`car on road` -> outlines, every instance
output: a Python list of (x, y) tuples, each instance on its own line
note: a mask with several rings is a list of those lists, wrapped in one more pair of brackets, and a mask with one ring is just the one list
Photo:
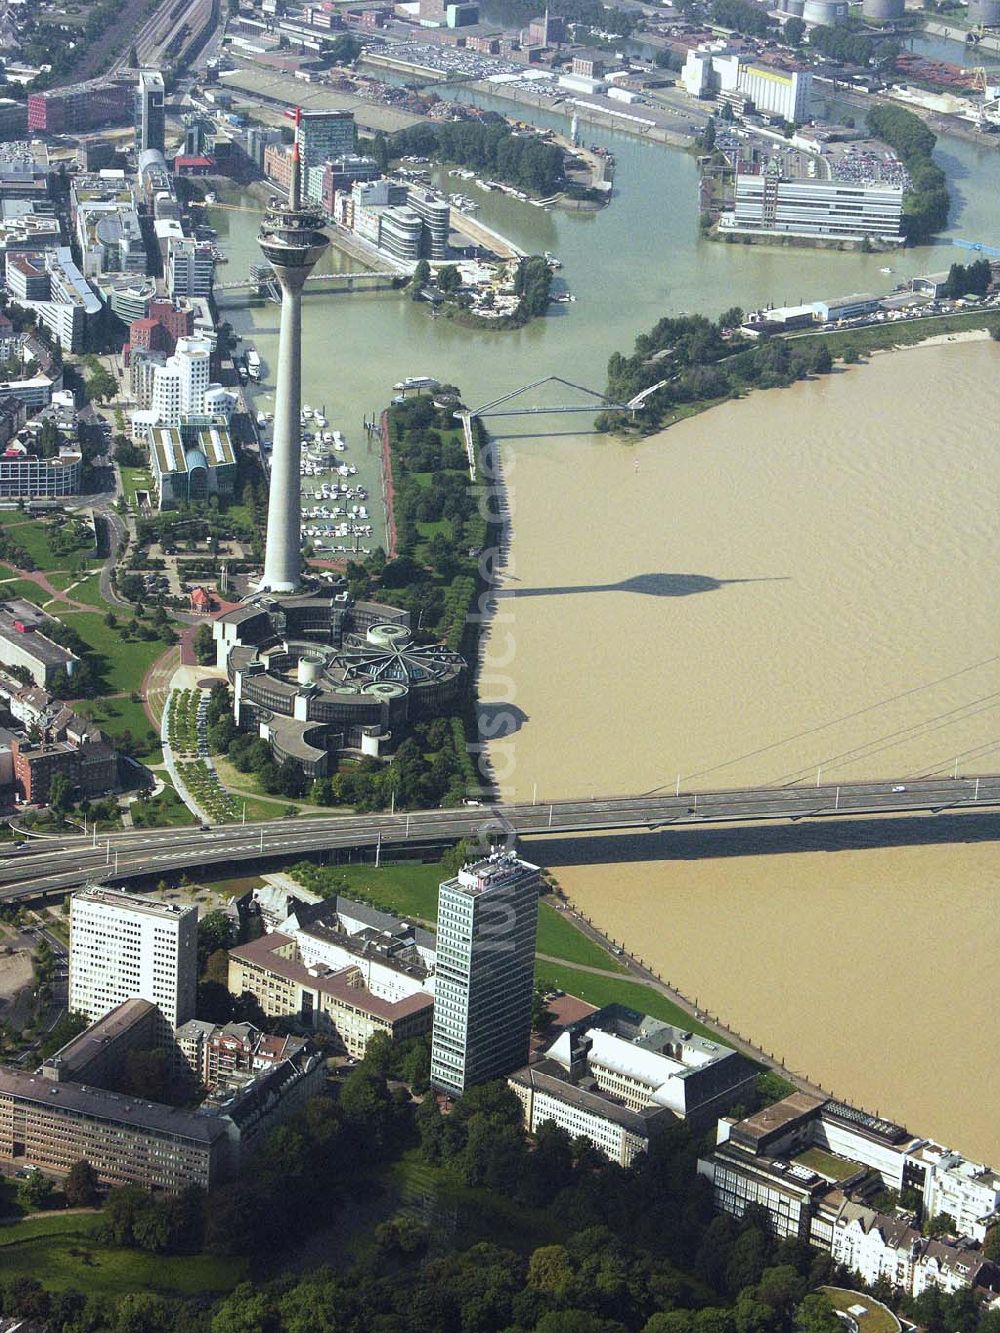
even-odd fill
[(902, 784), (897, 784), (892, 787), (892, 793), (902, 793), (907, 791), (906, 785)]

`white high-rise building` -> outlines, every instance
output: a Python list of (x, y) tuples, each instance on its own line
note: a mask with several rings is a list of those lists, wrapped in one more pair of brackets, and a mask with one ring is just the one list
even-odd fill
[(70, 916), (69, 1011), (82, 1013), (93, 1023), (126, 1000), (139, 997), (157, 1005), (171, 1029), (194, 1017), (197, 979), (197, 908), (160, 903), (110, 888), (93, 887), (72, 895)]
[(462, 868), (456, 878), (441, 883), (439, 895), (435, 997), (430, 1080), (436, 1088), (457, 1096), (473, 1085), (505, 1076), (526, 1063), (529, 1049), (540, 880), (538, 867), (522, 861), (511, 853), (501, 852)]
[(161, 365), (149, 365), (149, 407), (132, 412), (133, 437), (138, 440), (146, 438), (155, 427), (178, 427), (191, 418), (229, 418), (235, 405), (234, 396), (222, 386), (211, 382), (211, 356), (213, 348), (210, 339), (192, 336), (179, 338), (174, 353)]
[(214, 282), (215, 262), (213, 246), (210, 242), (196, 240), (192, 238), (171, 236), (168, 240), (166, 272), (168, 293), (172, 298), (187, 297), (207, 298), (211, 296)]

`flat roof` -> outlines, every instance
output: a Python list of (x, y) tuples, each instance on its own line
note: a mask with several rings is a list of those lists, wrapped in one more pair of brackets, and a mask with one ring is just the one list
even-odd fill
[(0, 1068), (0, 1097), (7, 1096), (50, 1109), (64, 1111), (120, 1124), (130, 1129), (151, 1131), (164, 1136), (187, 1140), (208, 1147), (227, 1134), (227, 1126), (221, 1118), (150, 1102), (72, 1082), (58, 1083), (42, 1076), (8, 1068)]
[(176, 920), (185, 919), (192, 914), (197, 915), (197, 907), (192, 904), (187, 906), (160, 902), (110, 887), (95, 885), (81, 890), (71, 896), (71, 907), (78, 902), (92, 903), (140, 913), (168, 920)]
[(67, 1043), (44, 1062), (46, 1066), (54, 1067), (57, 1061), (60, 1073), (72, 1077), (75, 1071), (80, 1071), (102, 1052), (112, 1042), (121, 1037), (156, 1012), (156, 1005), (149, 1001), (136, 997), (124, 1001)]

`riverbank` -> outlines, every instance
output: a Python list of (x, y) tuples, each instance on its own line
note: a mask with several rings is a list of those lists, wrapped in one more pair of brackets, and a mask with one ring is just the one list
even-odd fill
[[(620, 414), (607, 413), (605, 424), (623, 437), (660, 431), (681, 421), (688, 420), (733, 399), (744, 397), (756, 388), (786, 388), (805, 379), (829, 373), (834, 360), (856, 364), (865, 356), (917, 346), (1000, 339), (1000, 311), (975, 310), (969, 312), (872, 324), (844, 330), (819, 328), (774, 338), (741, 351), (734, 356), (690, 368), (685, 374), (713, 387), (704, 391), (704, 396), (673, 402), (662, 398), (682, 375), (677, 371), (665, 385), (660, 397), (652, 393), (627, 426)], [(746, 359), (767, 355), (769, 375), (775, 344), (785, 344), (793, 349), (792, 356), (800, 356), (801, 365), (782, 368), (783, 381), (754, 383), (755, 363)], [(607, 391), (613, 402), (627, 398), (636, 386), (620, 378), (627, 363), (619, 361)], [(810, 356), (801, 357), (804, 348), (810, 348)], [(731, 379), (734, 368), (738, 371), (736, 380)], [(778, 357), (776, 367), (783, 367)]]
[[(997, 760), (984, 710), (999, 684), (992, 588), (998, 446), (990, 422), (1000, 350), (990, 339), (930, 344), (771, 393), (754, 394), (638, 442), (573, 436), (507, 440), (503, 447), (516, 518), (512, 556), (496, 600), (500, 615), (479, 681), (484, 710), (516, 716), (517, 728), (490, 744), (504, 797), (514, 800), (656, 789), (816, 781), (954, 772), (990, 771)], [(664, 979), (810, 1081), (986, 1161), (1000, 1158), (990, 1085), (999, 986), (991, 965), (999, 942), (991, 868), (997, 856), (992, 819), (969, 822), (961, 841), (938, 842), (946, 830), (935, 819), (668, 830), (646, 835), (544, 840), (535, 851), (582, 913)], [(967, 1011), (977, 1034), (970, 1047), (931, 1050), (912, 1038), (914, 1024), (941, 1006)], [(885, 923), (926, 918), (942, 905), (964, 929), (924, 950)], [(571, 664), (573, 690), (552, 669), (553, 661)], [(961, 414), (933, 411), (938, 403), (962, 403)]]

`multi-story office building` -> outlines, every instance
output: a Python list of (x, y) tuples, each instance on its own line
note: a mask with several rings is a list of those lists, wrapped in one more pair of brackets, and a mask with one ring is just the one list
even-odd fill
[(167, 292), (172, 299), (191, 297), (209, 298), (212, 293), (215, 269), (214, 251), (211, 243), (190, 238), (171, 236), (167, 242), (166, 267)]
[(408, 195), (408, 206), (422, 221), (421, 255), (431, 260), (442, 261), (447, 258), (450, 227), (450, 206), (447, 201), (435, 192), (421, 188), (410, 188)]
[(130, 81), (100, 80), (28, 95), (27, 122), (29, 132), (44, 134), (80, 134), (105, 124), (127, 124), (134, 107), (134, 84)]
[(73, 653), (45, 636), (43, 627), (56, 622), (38, 607), (22, 599), (6, 599), (0, 606), (0, 664), (27, 668), (37, 686), (46, 686), (57, 671), (61, 670), (71, 677), (79, 660)]
[(0, 141), (7, 142), (12, 140), (17, 141), (24, 140), (27, 132), (27, 108), (24, 102), (9, 98), (0, 98)]
[(323, 169), (326, 162), (342, 158), (355, 152), (355, 125), (353, 112), (340, 110), (308, 110), (302, 112), (299, 133), (299, 140), (303, 178), (303, 193), (307, 199), (318, 203), (322, 201), (323, 185)]
[(540, 882), (538, 868), (504, 851), (463, 867), (455, 878), (442, 883), (439, 890), (435, 1000), (431, 1066), (431, 1084), (448, 1094), (459, 1095), (472, 1085), (508, 1075), (526, 1063), (530, 1038), (534, 964)]
[(140, 68), (138, 78), (138, 85), (135, 92), (135, 143), (137, 154), (153, 148), (163, 154), (164, 148), (165, 112), (164, 102), (165, 97), (163, 76), (158, 69)]
[(125, 1000), (138, 997), (156, 1004), (172, 1031), (194, 1015), (197, 974), (197, 909), (159, 903), (109, 888), (93, 887), (72, 895), (70, 921), (69, 1010), (84, 1013), (93, 1023)]
[(752, 1090), (757, 1072), (750, 1062), (728, 1047), (618, 1005), (611, 1005), (566, 1026), (538, 1061), (512, 1075), (508, 1083), (522, 1102), (526, 1127), (532, 1132), (550, 1118), (574, 1136), (585, 1134), (599, 1150), (626, 1167), (638, 1152), (647, 1150), (650, 1139), (682, 1118), (698, 1129)]
[(206, 337), (183, 337), (178, 339), (173, 355), (166, 358), (156, 353), (133, 354), (129, 372), (136, 402), (150, 404), (132, 412), (133, 437), (138, 440), (147, 439), (151, 431), (158, 427), (175, 427), (184, 425), (207, 426), (218, 420), (228, 421), (235, 403), (234, 396), (226, 389), (210, 380), (213, 345)]
[(103, 305), (73, 261), (71, 248), (61, 246), (41, 251), (20, 251), (8, 254), (6, 266), (6, 284), (12, 300), (25, 308), (34, 310), (38, 318), (52, 333), (64, 351), (80, 352), (85, 346), (88, 323), (100, 314)]
[(44, 805), (50, 798), (53, 778), (59, 773), (68, 780), (74, 799), (91, 798), (104, 795), (118, 787), (118, 766), (115, 752), (98, 731), (96, 736), (87, 736), (78, 741), (37, 740), (15, 737), (10, 742), (15, 793), (23, 803)]
[(39, 457), (19, 441), (13, 441), (0, 456), (0, 497), (58, 498), (79, 493), (82, 461), (82, 456), (78, 449), (68, 447), (60, 448), (58, 455), (48, 458)]
[(206, 1189), (224, 1175), (231, 1153), (228, 1123), (223, 1118), (138, 1100), (73, 1082), (55, 1082), (42, 1076), (0, 1067), (0, 1159), (66, 1173), (76, 1162), (86, 1158), (104, 1184), (116, 1186), (134, 1183), (175, 1194), (192, 1184)]
[(159, 427), (152, 430), (149, 443), (151, 469), (159, 500), (160, 511), (185, 503), (205, 502), (212, 495), (230, 497), (234, 491), (236, 472), (236, 460), (228, 430), (217, 425), (196, 431), (174, 427)]
[[(350, 940), (316, 937), (307, 943), (303, 931), (293, 937), (276, 931), (230, 951), (228, 985), (233, 995), (252, 994), (268, 1017), (294, 1019), (305, 1027), (336, 1037), (348, 1055), (363, 1058), (370, 1036), (379, 1031), (397, 1041), (427, 1033), (431, 1029), (433, 1002), (426, 970), (404, 962), (391, 941), (384, 942), (380, 951), (374, 939), (350, 949)], [(322, 961), (325, 951), (333, 961)]]
[[(717, 1208), (739, 1218), (752, 1203), (762, 1208), (776, 1237), (791, 1237), (831, 1252), (836, 1260), (873, 1282), (881, 1276), (913, 1296), (932, 1285), (951, 1291), (984, 1279), (981, 1253), (973, 1248), (1000, 1219), (1000, 1174), (984, 1165), (967, 1161), (955, 1152), (911, 1135), (905, 1128), (842, 1103), (799, 1091), (739, 1122), (719, 1120), (716, 1150), (699, 1162), (698, 1171), (711, 1182)], [(864, 1202), (881, 1187), (918, 1192), (925, 1219), (945, 1212), (953, 1220), (957, 1243), (926, 1241), (905, 1219), (881, 1216)]]
[(883, 183), (863, 184), (857, 182), (810, 179), (787, 179), (768, 171), (761, 175), (737, 173), (734, 211), (722, 214), (719, 225), (722, 232), (798, 237), (819, 240), (858, 242), (875, 241), (884, 244), (902, 244), (902, 187)]

